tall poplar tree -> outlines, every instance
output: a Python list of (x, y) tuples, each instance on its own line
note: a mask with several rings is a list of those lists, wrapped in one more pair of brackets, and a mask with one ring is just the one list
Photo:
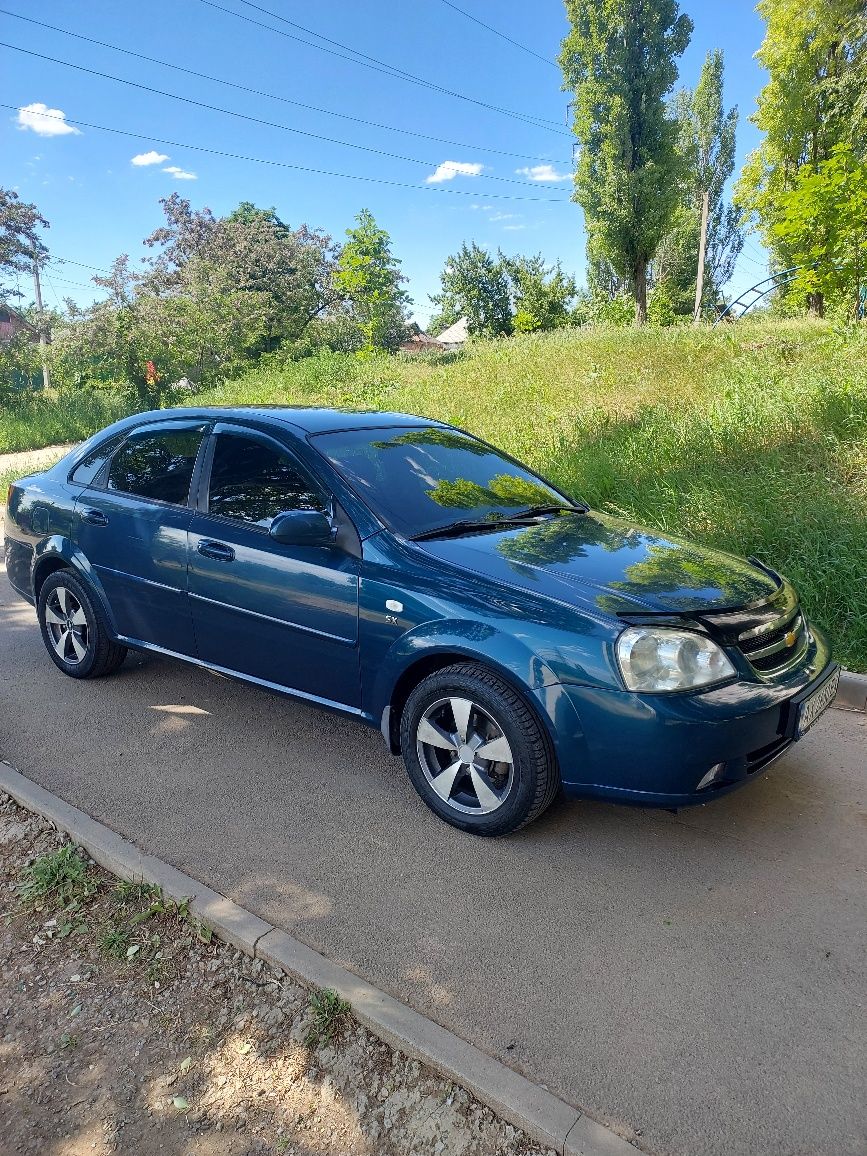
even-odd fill
[(696, 88), (679, 89), (670, 108), (679, 123), (679, 149), (684, 163), (680, 180), (681, 202), (675, 214), (671, 228), (661, 243), (653, 263), (653, 285), (663, 284), (676, 314), (689, 314), (693, 311), (703, 196), (708, 195), (708, 224), (703, 289), (703, 299), (711, 305), (720, 301), (722, 287), (730, 278), (743, 245), (738, 209), (724, 200), (724, 187), (734, 171), (738, 107), (725, 110), (723, 98), (724, 61), (722, 51), (715, 49), (708, 52)]
[(589, 250), (596, 260), (604, 256), (617, 276), (626, 280), (634, 294), (636, 323), (644, 323), (647, 315), (647, 268), (669, 226), (678, 201), (678, 126), (667, 110), (666, 99), (677, 79), (676, 59), (685, 51), (692, 32), (692, 21), (679, 11), (677, 0), (566, 0), (566, 11), (572, 27), (564, 41), (560, 57), (566, 89), (574, 93), (574, 129), (580, 148), (573, 198), (584, 208)]

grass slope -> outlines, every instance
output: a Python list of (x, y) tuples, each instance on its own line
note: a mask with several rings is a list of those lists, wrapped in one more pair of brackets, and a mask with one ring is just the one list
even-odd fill
[[(409, 411), (454, 422), (505, 448), (595, 507), (622, 514), (641, 524), (743, 554), (756, 554), (795, 581), (807, 609), (833, 636), (837, 657), (854, 669), (867, 670), (867, 332), (807, 322), (740, 324), (716, 329), (570, 331), (478, 344), (459, 357), (430, 361), (389, 359), (369, 362), (331, 354), (279, 368), (262, 368), (196, 399), (207, 404), (280, 403), (360, 406)], [(57, 410), (51, 436), (57, 441), (84, 435), (104, 422), (91, 400), (73, 428)], [(0, 414), (0, 449), (10, 448), (8, 416)]]
[(459, 359), (439, 364), (420, 362), (351, 363), (334, 357), (289, 366), (285, 371), (257, 372), (209, 393), (204, 400), (217, 404), (273, 402), (365, 405), (419, 413), (458, 424), (508, 450), (592, 506), (625, 515), (641, 524), (744, 555), (755, 554), (793, 579), (810, 614), (832, 632), (837, 657), (854, 669), (867, 670), (867, 333), (803, 323), (740, 324), (715, 330), (565, 332), (480, 344)]

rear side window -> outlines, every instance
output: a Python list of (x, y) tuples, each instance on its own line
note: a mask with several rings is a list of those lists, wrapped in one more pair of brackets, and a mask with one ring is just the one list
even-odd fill
[(121, 434), (105, 440), (83, 458), (77, 465), (71, 474), (70, 481), (84, 485), (90, 485), (97, 476), (104, 465), (124, 439), (125, 435)]
[(107, 483), (109, 489), (181, 506), (187, 503), (196, 458), (203, 435), (203, 428), (179, 430), (175, 429), (154, 433), (134, 435), (117, 452), (111, 462)]
[(294, 510), (312, 510), (327, 512), (327, 502), (312, 481), (301, 472), (289, 454), (255, 439), (233, 434), (222, 433), (217, 435), (208, 493), (208, 511), (211, 515), (243, 521), (268, 529), (278, 513)]

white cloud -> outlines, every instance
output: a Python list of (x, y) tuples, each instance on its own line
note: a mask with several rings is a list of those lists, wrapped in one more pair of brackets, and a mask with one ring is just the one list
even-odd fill
[(452, 180), (458, 175), (462, 175), (474, 177), (480, 175), (484, 166), (479, 163), (474, 163), (451, 161), (443, 161), (434, 172), (426, 178), (426, 183), (439, 183)]
[(131, 158), (131, 164), (135, 166), (149, 166), (158, 164), (162, 164), (170, 158), (167, 154), (161, 154), (154, 150), (147, 151), (149, 152), (138, 154)]
[(516, 173), (537, 182), (560, 182), (572, 179), (572, 173), (559, 173), (552, 164), (542, 164), (530, 167), (517, 168)]
[(504, 229), (510, 231), (517, 231), (526, 229), (528, 225), (522, 224), (508, 224), (504, 225)]
[(48, 137), (72, 134), (81, 135), (78, 128), (65, 122), (65, 114), (62, 110), (50, 108), (42, 102), (35, 102), (19, 108), (17, 118), (18, 127), (22, 130), (30, 130), (41, 136)]
[(178, 166), (169, 166), (162, 169), (162, 171), (174, 177), (178, 180), (193, 180), (197, 179), (197, 174), (183, 169)]
[(487, 219), (492, 223), (514, 219), (517, 215), (513, 213), (495, 212)]

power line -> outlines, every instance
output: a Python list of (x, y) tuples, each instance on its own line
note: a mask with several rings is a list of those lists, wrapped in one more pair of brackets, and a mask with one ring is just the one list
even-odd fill
[(559, 65), (554, 61), (536, 52), (474, 16), (449, 0), (441, 0), (441, 2), (461, 15), (517, 48), (545, 63), (559, 70)]
[(385, 74), (441, 93), (562, 136), (571, 135), (554, 126), (554, 121), (509, 109), (486, 102), (436, 84), (358, 51), (350, 46), (324, 36), (248, 0), (236, 0), (261, 13), (353, 54), (349, 56), (335, 50), (302, 38), (223, 6), (212, 0), (198, 0), (202, 4), (246, 22), (340, 58)]
[(97, 267), (67, 258), (59, 257), (55, 255), (50, 259), (50, 263), (57, 264), (71, 264), (97, 272), (102, 273), (110, 273), (110, 270), (101, 267)]
[[(252, 123), (340, 146), (407, 163), (418, 164), (428, 168), (437, 167), (436, 161), (410, 157), (380, 149), (334, 138), (270, 121), (234, 110), (228, 109), (189, 97), (159, 89), (54, 57), (0, 41), (0, 46), (26, 55), (128, 86), (146, 92), (164, 97), (220, 114), (234, 117)], [(528, 187), (531, 182), (484, 173), (478, 173), (484, 179)]]
[[(443, 188), (438, 185), (420, 185), (383, 178), (321, 169), (268, 158), (253, 157), (199, 145), (156, 137), (148, 133), (134, 132), (63, 116), (53, 117), (48, 113), (39, 113), (42, 118), (62, 119), (65, 123), (111, 133), (133, 139), (219, 156), (224, 158), (260, 164), (308, 173), (433, 193), (476, 197), (483, 196), (485, 200), (497, 200), (568, 204), (570, 199), (559, 197), (534, 197), (506, 194), (498, 194), (485, 191)], [(17, 112), (19, 106), (0, 102), (0, 107)]]
[(377, 122), (312, 105), (234, 82), (225, 78), (202, 73), (184, 66), (155, 58), (57, 26), (0, 8), (0, 15), (10, 16), (45, 29), (55, 32), (153, 64), (174, 70), (199, 79), (218, 84), (246, 93), (369, 127), (410, 136), (453, 147), (495, 154), (523, 160), (554, 161), (551, 157), (532, 154), (523, 154), (481, 145), (470, 144)]
[[(107, 291), (103, 287), (92, 284), (85, 284), (54, 276), (54, 280), (59, 284), (68, 285), (91, 290), (95, 292), (103, 292)], [(48, 284), (51, 284), (50, 279)]]

